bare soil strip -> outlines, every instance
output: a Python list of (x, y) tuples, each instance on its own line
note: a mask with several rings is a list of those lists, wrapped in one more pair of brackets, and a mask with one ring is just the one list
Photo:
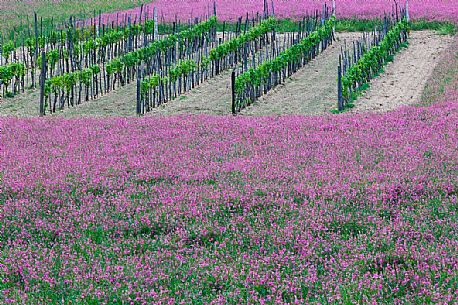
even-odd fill
[(121, 87), (109, 93), (94, 100), (83, 102), (79, 106), (66, 108), (58, 113), (58, 115), (69, 117), (88, 116), (94, 117), (117, 116), (127, 117), (136, 115), (136, 82), (134, 81), (123, 87)]
[(359, 33), (337, 33), (337, 38), (333, 45), (322, 53), (296, 73), (283, 84), (276, 87), (240, 113), (243, 115), (270, 115), (293, 114), (319, 114), (328, 112), (336, 107), (337, 87), (337, 72), (338, 60), (341, 48), (346, 43), (351, 45), (353, 40), (357, 39), (362, 35)]
[(231, 113), (231, 71), (226, 71), (219, 75), (209, 80), (198, 87), (182, 95), (176, 99), (153, 109), (152, 114), (162, 114), (166, 115), (173, 114), (182, 114), (186, 113), (205, 114), (226, 115)]
[(412, 32), (409, 41), (409, 47), (403, 50), (395, 56), (394, 61), (388, 64), (385, 68), (385, 72), (379, 77), (372, 80), (370, 87), (363, 95), (356, 100), (355, 107), (352, 112), (372, 111), (377, 112), (391, 111), (402, 105), (407, 105), (420, 103), (423, 90), (432, 74), (442, 57), (443, 52), (446, 52), (453, 41), (453, 37), (440, 35), (434, 32), (428, 31), (419, 31), (417, 32)]

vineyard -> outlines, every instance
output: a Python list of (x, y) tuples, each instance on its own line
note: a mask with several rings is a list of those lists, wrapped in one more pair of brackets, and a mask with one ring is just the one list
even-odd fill
[(454, 0), (331, 0), (325, 1), (303, 0), (158, 0), (68, 1), (6, 1), (0, 2), (0, 304), (330, 304), (455, 304), (458, 297), (457, 205), (458, 141), (458, 6)]
[[(276, 17), (274, 2), (264, 1), (262, 12), (239, 17), (233, 22), (219, 20), (217, 2), (211, 2), (203, 16), (182, 21), (177, 18), (169, 24), (163, 14), (159, 18), (158, 9), (143, 5), (131, 14), (117, 14), (114, 20), (100, 14), (83, 21), (71, 17), (63, 24), (43, 27), (43, 20), (35, 14), (33, 23), (29, 23), (28, 35), (16, 39), (2, 40), (0, 62), (0, 93), (7, 111), (31, 114), (36, 111), (40, 116), (79, 112), (70, 108), (91, 109), (91, 113), (103, 114), (109, 103), (115, 105), (119, 90), (128, 95), (127, 104), (119, 114), (131, 116), (158, 112), (157, 107), (183, 112), (176, 105), (196, 89), (204, 89), (210, 79), (218, 78), (212, 90), (221, 91), (217, 86), (230, 87), (230, 91), (219, 95), (220, 102), (204, 113), (225, 114), (249, 114), (253, 105), (269, 98), (278, 86), (282, 86), (314, 60), (324, 61), (322, 54), (334, 43), (340, 44), (340, 36), (335, 29), (339, 22), (334, 3), (330, 6), (324, 3), (321, 9), (303, 13), (299, 20), (286, 22)], [(372, 31), (363, 33), (361, 39), (350, 38), (348, 44), (353, 46), (353, 50), (343, 50), (336, 65), (337, 81), (331, 86), (331, 75), (326, 75), (327, 80), (319, 82), (327, 85), (323, 95), (336, 101), (333, 105), (326, 103), (320, 112), (342, 111), (352, 108), (357, 97), (368, 88), (369, 80), (380, 72), (385, 64), (393, 60), (396, 52), (408, 45), (408, 32), (410, 28), (408, 5), (399, 6), (396, 2)], [(313, 113), (314, 106), (304, 109), (300, 113)], [(336, 87), (338, 92), (332, 98), (326, 92), (334, 92)], [(330, 71), (321, 69), (324, 74)]]

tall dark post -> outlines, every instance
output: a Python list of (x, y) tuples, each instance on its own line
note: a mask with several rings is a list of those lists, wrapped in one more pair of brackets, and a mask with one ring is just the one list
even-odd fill
[(235, 71), (232, 71), (231, 77), (231, 81), (232, 99), (232, 114), (235, 115), (236, 113), (236, 107), (235, 102), (236, 104), (235, 89)]
[[(38, 55), (38, 45), (39, 47), (38, 40), (38, 19), (36, 11), (34, 14), (34, 18), (35, 24), (34, 23), (35, 37), (35, 54), (34, 52), (35, 65), (37, 65)], [(35, 87), (35, 79), (34, 74), (36, 73), (32, 73), (32, 85), (34, 89)]]
[(142, 114), (141, 105), (141, 72), (140, 68), (138, 68), (137, 73), (137, 104), (136, 111), (138, 116), (140, 116)]
[(249, 16), (247, 12), (245, 23), (244, 34), (247, 32), (248, 27), (249, 17)]
[(267, 0), (264, 0), (263, 7), (263, 12), (264, 18), (267, 18), (268, 13), (267, 10), (268, 10), (267, 5)]
[(158, 19), (156, 7), (153, 7), (153, 15), (154, 25), (154, 29), (152, 41), (154, 41), (158, 39)]
[(3, 37), (0, 32), (0, 65), (3, 65), (3, 57), (1, 56), (3, 51), (2, 50), (4, 42)]
[(42, 63), (41, 66), (40, 86), (40, 99), (39, 112), (40, 116), (41, 116), (45, 115), (44, 98), (45, 98), (44, 94), (45, 89), (46, 73), (46, 56), (44, 51), (43, 49), (41, 56)]
[(102, 29), (102, 13), (100, 9), (99, 13), (98, 18), (99, 16), (98, 25), (98, 35), (100, 38), (102, 31), (101, 33)]
[(128, 50), (126, 51), (131, 52), (133, 48), (133, 44), (131, 32), (131, 18), (129, 15), (128, 20), (128, 28), (127, 26), (128, 32)]
[(142, 4), (140, 8), (140, 9), (139, 23), (140, 25), (142, 21), (142, 17), (144, 6), (144, 4)]
[(343, 111), (344, 109), (344, 103), (342, 93), (342, 74), (341, 59), (341, 55), (339, 55), (338, 75), (338, 109), (339, 111)]
[(67, 39), (68, 43), (67, 45), (69, 53), (70, 65), (70, 69), (68, 70), (74, 71), (73, 49), (73, 40), (72, 36), (73, 32), (73, 24), (72, 17), (70, 17), (69, 22), (68, 34)]

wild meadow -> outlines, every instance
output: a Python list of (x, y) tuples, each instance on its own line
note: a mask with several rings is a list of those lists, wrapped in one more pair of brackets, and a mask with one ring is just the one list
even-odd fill
[[(263, 11), (264, 4), (264, 0), (245, 1), (241, 0), (198, 0), (192, 1), (170, 0), (156, 0), (151, 3), (146, 5), (143, 12), (147, 12), (152, 17), (154, 7), (157, 9), (158, 17), (170, 21), (174, 21), (176, 17), (181, 20), (198, 17), (207, 14), (213, 14), (214, 2), (218, 11), (218, 15), (221, 20), (235, 20), (241, 16), (248, 14), (252, 15)], [(337, 11), (337, 18), (355, 19), (370, 19), (383, 17), (384, 13), (390, 13), (395, 5), (395, 1), (377, 0), (335, 0)], [(409, 0), (409, 8), (412, 18), (441, 21), (458, 21), (458, 6), (455, 0)], [(277, 17), (284, 18), (302, 18), (304, 12), (308, 12), (321, 11), (324, 3), (332, 7), (332, 1), (302, 0), (287, 0), (285, 1), (273, 1), (274, 5), (274, 12)], [(133, 16), (140, 12), (140, 8), (136, 8), (104, 15), (104, 19), (106, 23), (113, 21), (124, 15), (129, 15)], [(270, 12), (272, 12), (272, 1), (267, 1)], [(404, 5), (405, 1), (397, 1), (398, 7)]]
[(392, 113), (311, 117), (263, 117), (259, 118), (192, 116), (157, 117), (136, 119), (1, 119), (1, 223), (0, 297), (4, 303), (51, 304), (205, 304), (275, 303), (363, 304), (452, 304), (457, 294), (457, 125), (457, 103), (453, 100), (426, 107), (405, 107)]
[(73, 0), (28, 0), (24, 1), (6, 0), (0, 1), (0, 33), (6, 34), (11, 31), (17, 32), (25, 27), (29, 22), (33, 23), (34, 11), (38, 14), (39, 18), (43, 18), (45, 24), (50, 23), (52, 19), (55, 24), (67, 21), (70, 16), (81, 18), (87, 18), (92, 17), (100, 12), (112, 12), (129, 9), (151, 1), (141, 0), (78, 0), (76, 5)]

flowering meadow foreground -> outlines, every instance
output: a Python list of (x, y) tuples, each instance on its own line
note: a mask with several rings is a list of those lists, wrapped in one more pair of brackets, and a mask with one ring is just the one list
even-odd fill
[(1, 186), (0, 195), (0, 303), (29, 304), (311, 304), (453, 304), (458, 294), (457, 217), (458, 103), (445, 102), (427, 107), (408, 107), (386, 114), (367, 114), (313, 117), (262, 117), (258, 118), (193, 116), (156, 117), (136, 119), (0, 119)]
[[(213, 14), (213, 3), (216, 2), (217, 6), (218, 18), (221, 20), (235, 20), (248, 13), (253, 14), (263, 11), (264, 0), (196, 0), (192, 1), (172, 0), (156, 0), (150, 4), (145, 5), (143, 13), (148, 13), (151, 19), (153, 15), (153, 8), (156, 7), (159, 17), (163, 18), (167, 21), (173, 21), (177, 17), (182, 20), (186, 20), (190, 18), (200, 17), (206, 14)], [(413, 19), (421, 19), (447, 21), (458, 22), (458, 6), (456, 0), (409, 0), (409, 10)], [(337, 14), (337, 18), (347, 18), (370, 19), (383, 16), (383, 12), (391, 12), (395, 1), (381, 0), (336, 0)], [(275, 15), (280, 18), (302, 18), (305, 12), (321, 11), (324, 1), (320, 0), (274, 0)], [(110, 23), (118, 19), (122, 20), (124, 15), (133, 16), (140, 14), (140, 8), (135, 8), (116, 13), (106, 14), (103, 15), (103, 23)], [(399, 5), (405, 6), (405, 0), (397, 1)], [(268, 0), (270, 12), (272, 1)], [(331, 6), (332, 1), (329, 0), (325, 2)]]

